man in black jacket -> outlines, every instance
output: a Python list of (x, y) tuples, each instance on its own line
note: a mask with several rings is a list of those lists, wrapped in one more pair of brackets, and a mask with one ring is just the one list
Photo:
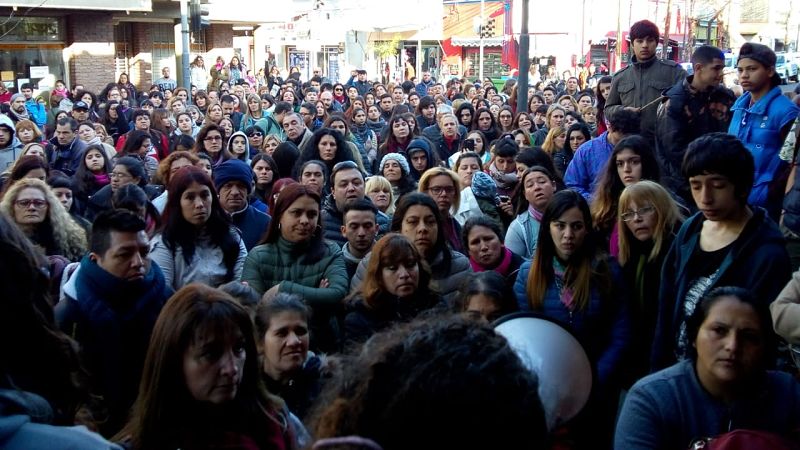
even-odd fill
[(659, 106), (657, 116), (655, 142), (656, 157), (662, 172), (662, 181), (666, 187), (682, 197), (688, 205), (694, 205), (689, 189), (688, 182), (681, 173), (681, 165), (688, 144), (697, 138), (708, 133), (727, 130), (727, 123), (714, 118), (711, 106), (711, 94), (722, 80), (724, 65), (724, 54), (720, 49), (710, 46), (703, 46), (695, 50), (691, 60), (693, 65), (694, 73), (674, 85), (664, 93), (668, 100)]
[[(325, 198), (321, 215), (324, 228), (324, 238), (343, 245), (348, 241), (342, 233), (341, 228), (343, 224), (343, 213), (346, 205), (365, 199), (369, 200), (365, 195), (365, 184), (364, 175), (353, 161), (343, 161), (335, 165), (330, 176), (332, 193)], [(390, 223), (389, 218), (386, 214), (378, 211), (376, 215), (376, 222), (379, 228), (379, 236), (388, 232)]]

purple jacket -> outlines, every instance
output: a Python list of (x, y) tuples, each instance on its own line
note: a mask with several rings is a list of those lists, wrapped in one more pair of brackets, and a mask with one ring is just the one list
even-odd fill
[(613, 146), (608, 141), (607, 136), (608, 132), (604, 132), (599, 136), (581, 145), (577, 150), (565, 173), (564, 181), (567, 187), (578, 192), (588, 201), (590, 201), (598, 180), (613, 150)]

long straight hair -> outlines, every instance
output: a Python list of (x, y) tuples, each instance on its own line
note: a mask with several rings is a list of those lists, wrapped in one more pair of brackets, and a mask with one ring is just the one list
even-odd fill
[(614, 223), (619, 196), (625, 187), (619, 175), (616, 164), (616, 156), (624, 150), (631, 150), (641, 158), (641, 180), (652, 180), (658, 182), (660, 178), (660, 170), (652, 149), (647, 141), (639, 135), (632, 135), (622, 139), (617, 143), (608, 159), (604, 170), (600, 175), (594, 193), (594, 200), (591, 206), (592, 217), (598, 230), (610, 230)]
[(263, 442), (271, 437), (265, 435), (265, 424), (270, 420), (278, 422), (279, 411), (283, 408), (283, 402), (266, 391), (261, 380), (260, 367), (252, 322), (247, 311), (225, 292), (194, 282), (177, 291), (164, 306), (155, 324), (145, 361), (137, 398), (128, 424), (116, 435), (117, 440), (131, 439), (134, 449), (171, 449), (184, 445), (183, 439), (192, 439), (210, 419), (202, 416), (209, 408), (200, 407), (187, 388), (184, 376), (183, 362), (186, 351), (205, 337), (210, 336), (231, 341), (240, 337), (246, 354), (241, 381), (235, 398), (228, 405), (217, 407), (233, 415), (230, 420), (236, 422), (241, 429)]
[(580, 194), (571, 190), (565, 190), (556, 193), (548, 204), (543, 215), (539, 232), (536, 250), (527, 281), (526, 290), (529, 304), (532, 309), (537, 310), (542, 308), (548, 286), (554, 282), (555, 276), (553, 261), (558, 255), (550, 231), (550, 225), (570, 209), (577, 208), (583, 217), (584, 225), (588, 233), (583, 243), (565, 264), (564, 286), (572, 289), (577, 311), (584, 311), (590, 303), (592, 285), (596, 284), (603, 298), (611, 292), (611, 280), (609, 267), (604, 257), (599, 259), (592, 229), (592, 220), (587, 202)]
[(223, 253), (223, 261), (226, 267), (226, 282), (231, 280), (240, 249), (238, 241), (233, 236), (230, 220), (220, 204), (217, 192), (211, 179), (202, 169), (192, 166), (181, 167), (171, 178), (168, 188), (168, 199), (162, 218), (163, 227), (161, 231), (165, 245), (173, 252), (180, 246), (186, 264), (190, 263), (195, 253), (197, 240), (200, 233), (194, 225), (189, 224), (183, 216), (181, 204), (181, 197), (185, 190), (194, 183), (206, 186), (210, 191), (212, 200), (211, 213), (204, 227), (210, 238), (212, 244), (220, 247)]
[(310, 197), (316, 204), (318, 209), (317, 224), (309, 240), (309, 247), (302, 258), (305, 264), (317, 262), (324, 254), (325, 246), (322, 232), (321, 199), (319, 192), (315, 189), (299, 183), (288, 184), (281, 190), (274, 204), (274, 209), (269, 210), (273, 213), (266, 235), (260, 240), (259, 244), (276, 244), (281, 235), (280, 224), (282, 217), (295, 201), (302, 197)]

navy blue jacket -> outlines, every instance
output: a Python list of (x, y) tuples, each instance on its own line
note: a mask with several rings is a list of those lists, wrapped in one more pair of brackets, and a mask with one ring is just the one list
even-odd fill
[(115, 277), (85, 255), (78, 269), (64, 287), (64, 299), (55, 306), (55, 318), (60, 329), (80, 343), (84, 362), (92, 377), (95, 392), (103, 397), (109, 409), (109, 420), (103, 427), (103, 434), (112, 434), (119, 430), (128, 416), (129, 410), (137, 396), (141, 374), (151, 334), (157, 318), (164, 304), (173, 293), (172, 288), (168, 286), (158, 265), (152, 262), (150, 269), (142, 281), (128, 281)]
[[(784, 238), (773, 220), (769, 218), (763, 208), (754, 207), (752, 216), (731, 248), (715, 275), (708, 289), (721, 286), (735, 286), (748, 289), (766, 306), (774, 301), (791, 276), (791, 266)], [(651, 370), (659, 370), (677, 362), (674, 350), (681, 323), (686, 319), (684, 312), (684, 300), (690, 287), (688, 265), (699, 244), (700, 233), (705, 219), (701, 211), (686, 221), (680, 229), (665, 259), (661, 274), (661, 281), (658, 301), (659, 309), (656, 329), (651, 357)]]
[(270, 216), (258, 210), (252, 205), (248, 205), (248, 207), (242, 211), (231, 214), (231, 219), (232, 223), (240, 232), (246, 248), (248, 251), (257, 245), (262, 236), (266, 234), (267, 229), (271, 220)]

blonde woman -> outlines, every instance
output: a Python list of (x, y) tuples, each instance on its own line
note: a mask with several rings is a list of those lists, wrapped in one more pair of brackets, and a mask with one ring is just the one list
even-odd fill
[(549, 129), (548, 133), (542, 146), (542, 149), (552, 157), (555, 153), (562, 151), (566, 142), (566, 129), (561, 126), (556, 126)]
[(15, 223), (33, 243), (41, 248), (47, 256), (58, 255), (63, 256), (72, 261), (78, 261), (85, 253), (87, 249), (87, 239), (84, 229), (74, 221), (48, 185), (39, 179), (25, 178), (17, 181), (9, 188), (0, 204), (0, 211)]
[(394, 208), (395, 200), (393, 195), (391, 183), (385, 178), (379, 175), (375, 175), (368, 178), (365, 185), (365, 192), (375, 206), (382, 212), (391, 217), (394, 212)]
[(281, 142), (280, 138), (274, 134), (270, 134), (265, 136), (261, 148), (262, 152), (267, 154), (271, 157), (275, 150)]
[(683, 220), (679, 208), (668, 191), (655, 181), (643, 180), (625, 187), (621, 194), (617, 210), (617, 219), (619, 247), (618, 261), (621, 266), (625, 283), (629, 288), (631, 301), (629, 311), (633, 328), (633, 347), (630, 362), (626, 367), (627, 374), (626, 381), (629, 385), (648, 373), (651, 347), (658, 311), (657, 301), (661, 278), (660, 273), (666, 255)]

